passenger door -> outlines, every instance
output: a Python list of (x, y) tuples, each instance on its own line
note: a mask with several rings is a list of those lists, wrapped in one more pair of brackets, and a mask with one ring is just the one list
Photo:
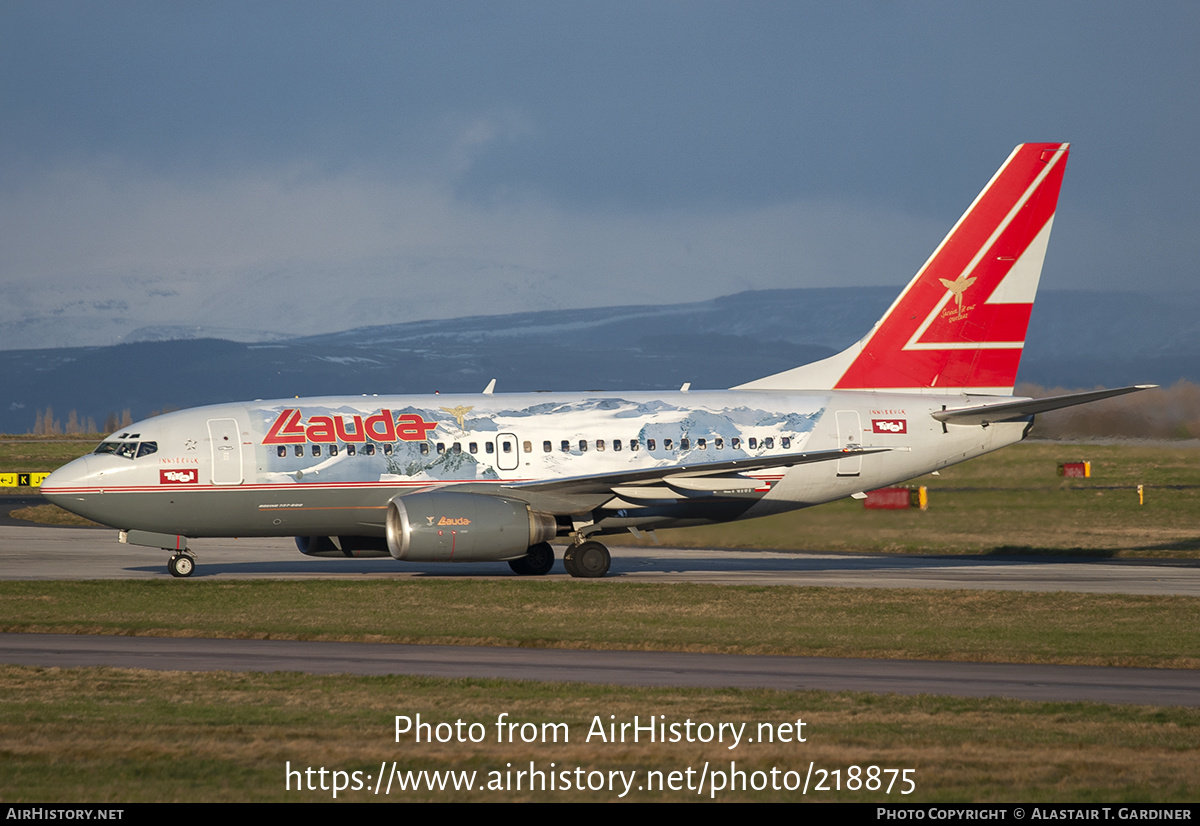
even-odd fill
[(236, 418), (209, 419), (207, 425), (210, 438), (212, 467), (212, 484), (217, 485), (240, 485), (244, 479), (240, 429)]

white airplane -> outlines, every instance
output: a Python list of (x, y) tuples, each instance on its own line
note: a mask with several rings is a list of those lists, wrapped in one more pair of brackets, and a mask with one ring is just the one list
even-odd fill
[(49, 500), (74, 513), (121, 530), (120, 541), (170, 550), (169, 573), (190, 576), (196, 563), (187, 539), (205, 537), (292, 536), (305, 555), (382, 556), (421, 562), (506, 561), (517, 574), (546, 574), (556, 561), (551, 539), (569, 537), (562, 563), (573, 577), (605, 576), (611, 557), (597, 536), (748, 519), (829, 502), (917, 477), (1022, 440), (1035, 414), (1143, 389), (1128, 387), (1033, 400), (1013, 397), (1013, 388), (1068, 154), (1068, 144), (1020, 144), (867, 336), (835, 356), (719, 392), (548, 393), (493, 395), (494, 380), (481, 395), (313, 398), (215, 405), (153, 417), (106, 438), (95, 451), (52, 473), (40, 488)]

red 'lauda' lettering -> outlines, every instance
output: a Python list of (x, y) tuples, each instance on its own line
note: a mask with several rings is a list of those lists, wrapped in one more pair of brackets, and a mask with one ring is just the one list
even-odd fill
[(333, 419), (328, 416), (312, 416), (309, 420), (309, 424), (306, 430), (306, 434), (308, 441), (318, 443), (332, 443), (336, 441), (333, 424)]
[(262, 444), (331, 443), (338, 441), (362, 443), (369, 439), (380, 442), (407, 441), (424, 441), (437, 426), (437, 422), (427, 422), (418, 414), (403, 414), (394, 420), (391, 411), (387, 409), (363, 419), (361, 415), (352, 416), (353, 427), (348, 429), (346, 420), (340, 416), (317, 415), (310, 418), (305, 426), (301, 409), (284, 409), (272, 424), (263, 440)]
[(397, 420), (397, 435), (400, 440), (409, 441), (422, 441), (428, 438), (428, 431), (437, 427), (435, 422), (425, 422), (419, 414), (401, 414)]
[(285, 409), (277, 418), (269, 430), (262, 444), (285, 444), (302, 443), (306, 441), (304, 428), (300, 425), (301, 415), (299, 410)]
[(345, 442), (365, 442), (366, 439), (361, 415), (353, 415), (354, 429), (350, 432), (346, 431), (345, 421), (340, 415), (334, 419), (335, 428), (338, 439)]
[(392, 442), (396, 441), (395, 423), (390, 410), (384, 409), (379, 413), (367, 418), (364, 424), (366, 435), (375, 441), (386, 442)]

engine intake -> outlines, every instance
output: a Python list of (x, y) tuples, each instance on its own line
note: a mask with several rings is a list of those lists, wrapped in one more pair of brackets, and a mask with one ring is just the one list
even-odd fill
[(531, 546), (554, 539), (558, 531), (554, 515), (533, 511), (527, 503), (496, 496), (448, 491), (433, 491), (395, 497), (389, 503), (386, 520), (387, 546), (391, 556), (399, 560), (420, 561), (497, 561), (515, 559), (525, 555)]

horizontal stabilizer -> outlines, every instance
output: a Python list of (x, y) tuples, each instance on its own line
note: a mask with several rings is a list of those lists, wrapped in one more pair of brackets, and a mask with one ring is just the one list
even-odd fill
[(1153, 388), (1158, 385), (1139, 385), (1041, 398), (982, 405), (938, 411), (931, 414), (935, 419), (949, 424), (964, 425), (985, 425), (995, 422), (1019, 420), (1028, 416)]

